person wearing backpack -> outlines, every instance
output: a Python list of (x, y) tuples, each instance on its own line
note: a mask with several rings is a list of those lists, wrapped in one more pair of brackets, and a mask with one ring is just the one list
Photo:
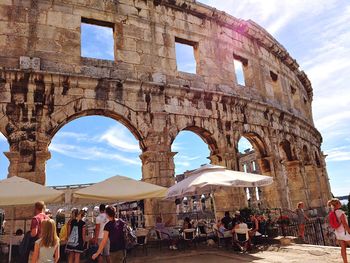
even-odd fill
[(346, 250), (348, 245), (350, 245), (350, 230), (347, 219), (344, 212), (340, 209), (341, 207), (341, 203), (338, 198), (334, 198), (328, 201), (328, 206), (332, 208), (332, 210), (329, 214), (329, 223), (331, 227), (335, 230), (335, 234), (340, 246), (341, 246), (341, 254), (344, 263), (348, 263)]
[(68, 263), (79, 263), (81, 254), (84, 252), (84, 245), (86, 234), (86, 229), (85, 222), (81, 219), (85, 216), (85, 212), (84, 210), (80, 210), (75, 219), (72, 219), (68, 224), (68, 231), (69, 235), (67, 243), (66, 250), (69, 254), (68, 259)]
[(107, 244), (109, 239), (110, 251), (110, 258), (111, 262), (116, 263), (122, 263), (124, 259), (125, 255), (125, 241), (124, 234), (125, 222), (119, 219), (117, 220), (115, 219), (116, 211), (113, 206), (108, 206), (105, 211), (107, 215), (108, 221), (104, 227), (103, 236), (102, 240), (96, 253), (92, 257), (93, 260), (100, 256), (104, 248)]

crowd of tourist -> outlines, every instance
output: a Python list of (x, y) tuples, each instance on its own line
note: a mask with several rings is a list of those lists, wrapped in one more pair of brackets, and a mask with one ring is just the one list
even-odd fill
[(24, 263), (33, 263), (56, 262), (63, 258), (67, 258), (69, 263), (76, 263), (80, 262), (82, 253), (91, 250), (95, 252), (91, 254), (91, 259), (100, 262), (114, 263), (123, 262), (125, 245), (124, 226), (126, 223), (122, 220), (116, 218), (116, 212), (115, 207), (101, 204), (99, 208), (99, 214), (96, 219), (92, 229), (93, 233), (89, 235), (88, 226), (91, 221), (86, 217), (87, 213), (86, 209), (79, 210), (74, 207), (71, 211), (70, 219), (64, 224), (57, 228), (56, 223), (51, 217), (53, 216), (46, 210), (44, 202), (37, 202), (34, 206), (35, 214), (31, 221), (30, 230), (23, 235), (23, 230), (16, 230), (16, 236), (19, 240), (13, 244), (19, 246), (18, 252), (20, 256), (19, 262)]
[[(46, 210), (44, 202), (37, 202), (34, 206), (34, 216), (31, 221), (30, 230), (25, 235), (21, 229), (17, 230), (13, 244), (19, 245), (20, 262), (27, 263), (57, 262), (61, 258), (67, 258), (69, 263), (80, 263), (82, 253), (88, 249), (92, 251), (90, 258), (99, 262), (116, 263), (124, 261), (126, 244), (125, 229), (128, 224), (121, 219), (117, 219), (115, 207), (102, 204), (99, 207), (99, 213), (95, 220), (88, 219), (86, 209), (72, 209), (68, 222), (64, 222), (58, 219), (61, 227), (57, 228), (50, 212)], [(214, 226), (223, 237), (231, 237), (233, 241), (237, 240), (239, 244), (243, 243), (243, 249), (247, 251), (254, 243), (255, 238), (266, 234), (265, 227), (267, 219), (262, 215), (253, 214), (242, 216), (240, 211), (235, 211), (231, 216), (229, 211), (226, 211), (224, 216)], [(341, 254), (344, 263), (348, 263), (346, 249), (350, 242), (350, 230), (346, 215), (341, 209), (341, 204), (339, 200), (334, 198), (327, 203), (330, 208), (329, 225), (333, 228), (341, 249)], [(200, 232), (205, 232), (201, 221), (194, 221), (186, 216), (178, 232), (170, 231), (171, 219), (164, 223), (161, 216), (157, 216), (154, 228), (160, 239), (169, 239), (169, 249), (176, 250), (184, 232), (195, 229)], [(304, 238), (305, 232), (305, 224), (309, 219), (304, 210), (304, 205), (301, 201), (293, 212), (297, 217), (299, 233), (299, 238)], [(136, 225), (132, 221), (130, 225)], [(243, 238), (238, 238), (239, 234)]]

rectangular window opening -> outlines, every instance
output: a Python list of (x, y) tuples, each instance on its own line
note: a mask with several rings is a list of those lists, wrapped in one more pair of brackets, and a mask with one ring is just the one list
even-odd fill
[(196, 51), (197, 51), (198, 43), (192, 41), (181, 39), (176, 37), (175, 40), (175, 50), (176, 54), (177, 70), (180, 71), (188, 73), (196, 74), (197, 68), (197, 63), (195, 55)]
[(247, 164), (243, 164), (243, 171), (246, 172), (247, 172)]
[(254, 171), (258, 170), (256, 169), (256, 165), (255, 161), (252, 161), (252, 167), (253, 171)]
[(236, 79), (238, 84), (244, 86), (246, 85), (245, 81), (244, 72), (244, 65), (242, 61), (235, 59), (234, 60), (234, 64)]
[(92, 19), (82, 18), (81, 23), (81, 56), (83, 57), (99, 59), (110, 60), (114, 61), (114, 24), (109, 22), (101, 21)]

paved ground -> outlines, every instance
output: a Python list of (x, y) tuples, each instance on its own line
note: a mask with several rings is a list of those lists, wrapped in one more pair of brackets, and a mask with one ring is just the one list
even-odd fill
[[(146, 263), (150, 262), (155, 263), (159, 263), (163, 262), (170, 263), (202, 263), (211, 262), (215, 263), (242, 262), (276, 263), (281, 262), (308, 263), (321, 263), (325, 262), (329, 263), (342, 262), (339, 248), (327, 247), (321, 247), (305, 245), (290, 245), (292, 246), (285, 247), (271, 246), (265, 250), (256, 251), (244, 254), (223, 249), (208, 248), (206, 249), (200, 248), (196, 250), (178, 251), (150, 251), (149, 256), (143, 256), (141, 251), (137, 252), (137, 255), (131, 255), (127, 262), (130, 263)], [(349, 257), (350, 260), (350, 249), (348, 249)]]

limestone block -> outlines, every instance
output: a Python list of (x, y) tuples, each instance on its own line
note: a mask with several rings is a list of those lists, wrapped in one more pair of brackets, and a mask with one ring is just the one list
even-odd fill
[(140, 56), (137, 52), (124, 50), (119, 50), (121, 51), (117, 52), (117, 60), (120, 60), (126, 63), (136, 64), (140, 64)]
[(152, 78), (153, 82), (158, 83), (166, 83), (166, 75), (162, 73), (158, 72), (157, 72), (153, 74), (152, 73)]
[(36, 70), (36, 71), (40, 70), (40, 58), (35, 58), (37, 57), (32, 58), (24, 56), (21, 56), (20, 59), (20, 68), (23, 69), (29, 69)]

